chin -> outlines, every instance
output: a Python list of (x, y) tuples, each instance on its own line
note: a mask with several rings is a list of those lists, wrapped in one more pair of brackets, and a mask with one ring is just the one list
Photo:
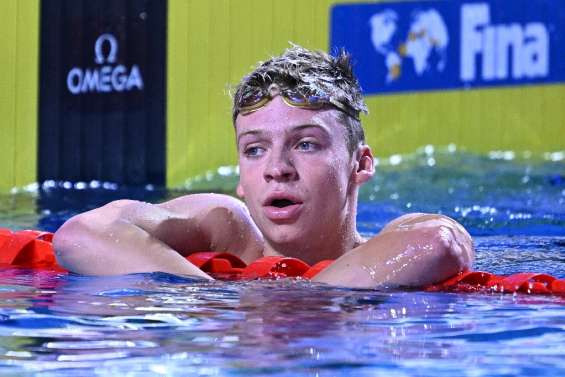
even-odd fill
[(262, 233), (265, 237), (272, 245), (289, 246), (297, 245), (298, 246), (302, 245), (306, 242), (308, 242), (307, 232), (304, 232), (303, 228), (300, 228), (297, 224), (285, 225), (271, 225)]

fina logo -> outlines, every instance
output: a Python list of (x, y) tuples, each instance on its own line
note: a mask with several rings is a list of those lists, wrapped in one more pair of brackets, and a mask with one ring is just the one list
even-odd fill
[[(116, 64), (118, 49), (118, 42), (114, 35), (107, 33), (99, 36), (94, 44), (95, 62), (102, 67), (89, 68), (83, 69), (79, 67), (73, 67), (69, 72), (67, 76), (67, 88), (74, 96), (83, 93), (95, 92), (104, 93), (130, 91), (135, 89), (142, 90), (144, 85), (139, 66), (134, 64), (129, 71), (124, 65), (120, 64), (114, 66), (109, 64)], [(105, 44), (109, 45), (109, 51), (107, 57), (104, 56), (103, 47)]]
[[(461, 9), (462, 28), (461, 37), (461, 52), (460, 77), (462, 81), (474, 81), (477, 75), (478, 67), (476, 63), (477, 59), (481, 62), (481, 78), (486, 81), (490, 81), (507, 79), (510, 75), (511, 79), (536, 78), (541, 78), (549, 76), (549, 34), (546, 26), (540, 22), (533, 22), (522, 25), (518, 23), (490, 25), (490, 6), (484, 2), (475, 4), (464, 4)], [(508, 70), (511, 64), (512, 70)]]
[[(417, 76), (421, 76), (425, 73), (433, 70), (440, 72), (444, 70), (446, 65), (446, 50), (449, 43), (449, 37), (445, 23), (438, 11), (434, 9), (415, 12), (412, 17), (409, 30), (396, 46), (393, 42), (397, 40), (397, 32), (398, 14), (393, 10), (387, 9), (382, 12), (375, 14), (370, 18), (371, 40), (376, 51), (384, 57), (386, 66), (388, 71), (386, 81), (390, 83), (400, 78), (402, 74), (402, 63), (404, 59), (410, 58), (413, 64), (414, 71)], [(431, 58), (433, 54), (437, 55), (433, 65)]]
[[(501, 24), (491, 24), (490, 7), (488, 3), (462, 4), (460, 9), (461, 23), (459, 78), (460, 82), (469, 83), (479, 80), (490, 82), (510, 79), (514, 80), (544, 78), (549, 76), (549, 33), (546, 25), (540, 22)], [(436, 9), (413, 12), (409, 29), (403, 36), (398, 30), (398, 15), (393, 9), (386, 9), (371, 16), (369, 22), (371, 30), (371, 40), (373, 47), (384, 59), (387, 70), (386, 83), (389, 84), (402, 78), (402, 67), (404, 60), (411, 59), (415, 74), (418, 78), (426, 73), (440, 73), (445, 70), (447, 63), (446, 53), (449, 43), (449, 33), (444, 20)]]

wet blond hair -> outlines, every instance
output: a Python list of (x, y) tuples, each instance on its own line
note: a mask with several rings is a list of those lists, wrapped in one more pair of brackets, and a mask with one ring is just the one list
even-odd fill
[[(243, 78), (236, 88), (233, 98), (232, 119), (234, 125), (241, 108), (242, 101), (250, 93), (259, 89), (266, 90), (274, 83), (282, 88), (297, 90), (304, 95), (328, 96), (349, 110), (348, 112), (339, 111), (339, 119), (346, 129), (346, 142), (350, 153), (354, 152), (360, 144), (364, 143), (364, 132), (358, 115), (362, 112), (368, 113), (367, 107), (364, 101), (359, 83), (352, 70), (351, 57), (346, 51), (342, 50), (335, 56), (330, 55), (322, 51), (309, 50), (294, 44), (281, 55), (264, 62), (260, 62), (254, 70)], [(356, 118), (349, 114), (357, 114)]]

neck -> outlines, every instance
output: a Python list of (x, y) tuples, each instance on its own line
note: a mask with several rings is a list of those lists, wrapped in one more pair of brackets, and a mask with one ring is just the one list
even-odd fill
[(286, 243), (275, 243), (266, 239), (265, 248), (263, 252), (264, 256), (275, 256), (292, 257), (297, 258), (311, 265), (326, 259), (336, 259), (364, 242), (364, 240), (356, 230), (355, 213), (350, 218), (343, 222), (340, 228), (327, 231), (306, 240), (295, 241)]

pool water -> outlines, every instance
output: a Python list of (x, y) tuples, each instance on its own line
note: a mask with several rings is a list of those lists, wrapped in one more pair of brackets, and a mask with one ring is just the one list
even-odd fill
[[(565, 376), (565, 298), (552, 296), (436, 293), (413, 291), (387, 291), (336, 288), (294, 279), (242, 282), (211, 282), (161, 273), (137, 274), (115, 277), (92, 277), (22, 269), (0, 268), (0, 375), (82, 375), (297, 376)], [(413, 154), (378, 160), (378, 176), (362, 189), (358, 218), (360, 230), (367, 236), (374, 234), (389, 220), (401, 214), (414, 211), (442, 212), (462, 222), (474, 237), (477, 254), (476, 268), (499, 274), (536, 270), (565, 278), (565, 161), (563, 152), (534, 156), (509, 152), (494, 152), (486, 156), (471, 155), (451, 147), (440, 150), (427, 147)], [(40, 187), (33, 185), (0, 197), (0, 227), (56, 229), (67, 217), (117, 198), (129, 197), (156, 202), (194, 191), (220, 191), (232, 194), (237, 177), (237, 169), (226, 167), (186, 182), (184, 189), (168, 191), (151, 187), (133, 189), (100, 182), (80, 183), (48, 182)]]

